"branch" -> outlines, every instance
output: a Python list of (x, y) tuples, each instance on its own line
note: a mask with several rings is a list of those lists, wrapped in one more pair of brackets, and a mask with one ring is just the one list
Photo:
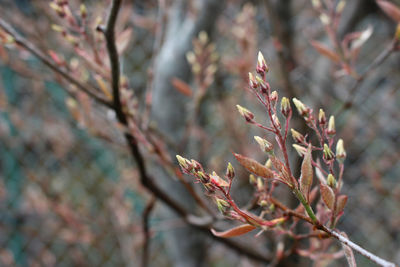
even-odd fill
[(142, 267), (147, 267), (148, 265), (149, 253), (150, 237), (149, 224), (149, 220), (150, 214), (154, 207), (156, 199), (155, 200), (154, 195), (150, 200), (145, 209), (142, 215), (142, 220), (144, 236), (143, 250), (142, 255)]
[(370, 65), (369, 64), (363, 74), (359, 76), (354, 84), (350, 89), (349, 91), (349, 95), (346, 100), (336, 113), (336, 116), (340, 115), (340, 114), (346, 110), (352, 108), (353, 104), (354, 95), (359, 88), (362, 83), (367, 77), (369, 73), (370, 73), (383, 63), (392, 53), (396, 51), (399, 41), (395, 38), (374, 60)]
[(362, 255), (381, 266), (388, 267), (397, 267), (394, 263), (387, 261), (375, 255), (353, 242), (349, 239), (340, 234), (333, 230), (319, 223), (319, 221), (314, 222), (308, 217), (300, 213), (294, 211), (287, 207), (276, 199), (271, 197), (270, 200), (273, 204), (285, 212), (289, 215), (299, 218), (315, 226), (316, 228), (325, 232), (331, 237), (334, 237), (342, 243), (350, 247)]
[[(77, 80), (67, 72), (62, 69), (54, 63), (41, 51), (33, 44), (15, 31), (12, 26), (5, 21), (0, 17), (0, 27), (6, 32), (14, 38), (16, 44), (22, 47), (28, 51), (37, 58), (43, 63), (55, 72), (59, 74), (63, 77), (69, 82), (74, 85), (80, 90), (87, 94), (95, 100), (104, 105), (111, 108), (111, 103), (99, 96), (85, 85), (81, 83), (81, 82)], [(67, 90), (67, 92), (71, 94), (71, 92)]]
[[(129, 133), (125, 133), (125, 137), (128, 143), (132, 155), (137, 165), (142, 185), (146, 187), (153, 195), (162, 201), (184, 219), (186, 223), (205, 233), (210, 237), (224, 244), (228, 247), (252, 259), (264, 262), (269, 262), (270, 258), (263, 255), (249, 248), (227, 239), (220, 238), (215, 236), (210, 232), (209, 227), (210, 221), (198, 220), (197, 217), (190, 214), (177, 202), (168, 195), (156, 184), (155, 184), (153, 179), (147, 172), (143, 156), (140, 151), (135, 137)], [(117, 52), (115, 43), (114, 28), (120, 6), (122, 1), (120, 0), (113, 0), (105, 29), (99, 29), (104, 33), (109, 55), (110, 64), (112, 71), (111, 80), (113, 95), (113, 103), (112, 108), (117, 113), (117, 118), (121, 124), (127, 126), (128, 122), (127, 118), (122, 108), (119, 91), (119, 84), (120, 74), (118, 53)]]

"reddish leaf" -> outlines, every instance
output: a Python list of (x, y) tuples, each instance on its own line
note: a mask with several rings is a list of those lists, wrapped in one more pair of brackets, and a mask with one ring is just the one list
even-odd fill
[(313, 172), (312, 161), (311, 150), (311, 146), (309, 146), (303, 160), (301, 168), (300, 187), (301, 190), (303, 194), (306, 198), (308, 201), (309, 197), (309, 193), (313, 180)]
[(336, 210), (336, 214), (338, 214), (343, 211), (344, 208), (347, 202), (348, 197), (345, 195), (340, 195), (340, 197), (339, 195), (337, 199)]
[(331, 210), (333, 210), (334, 204), (334, 198), (335, 198), (333, 190), (328, 186), (324, 184), (320, 184), (320, 190), (322, 198), (327, 207)]
[(218, 237), (226, 238), (239, 236), (247, 233), (255, 229), (256, 229), (256, 227), (252, 225), (248, 224), (245, 224), (222, 232), (218, 232), (212, 228), (211, 231), (213, 234), (214, 235)]
[(189, 97), (192, 96), (192, 90), (190, 86), (185, 82), (178, 78), (174, 77), (173, 79), (172, 77), (171, 83), (178, 91), (184, 95), (189, 96)]
[(273, 172), (270, 169), (263, 165), (252, 159), (239, 154), (234, 153), (235, 158), (239, 161), (239, 163), (249, 171), (258, 176), (260, 176), (264, 178), (273, 178), (274, 176)]
[[(351, 248), (343, 243), (342, 242), (342, 247), (346, 258), (348, 263), (349, 267), (357, 267), (357, 266), (353, 252)], [(347, 239), (348, 237), (345, 232), (341, 232), (341, 235), (345, 236)]]
[(395, 5), (396, 4), (391, 3), (388, 1), (381, 0), (377, 0), (377, 3), (384, 12), (390, 17), (397, 22), (400, 23), (400, 8)]
[(339, 62), (340, 60), (340, 58), (338, 54), (331, 50), (323, 44), (320, 42), (316, 41), (312, 40), (314, 41), (310, 41), (311, 45), (322, 55), (330, 59), (335, 62)]

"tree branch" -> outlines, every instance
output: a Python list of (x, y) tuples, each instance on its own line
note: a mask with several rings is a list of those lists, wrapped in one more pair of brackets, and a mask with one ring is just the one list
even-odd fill
[(337, 232), (319, 223), (319, 221), (314, 222), (308, 217), (300, 213), (294, 211), (287, 207), (276, 199), (271, 197), (270, 200), (273, 204), (285, 212), (289, 215), (299, 218), (313, 225), (318, 229), (323, 231), (331, 237), (333, 237), (338, 240), (342, 243), (350, 247), (362, 255), (381, 266), (388, 267), (393, 267), (397, 266), (393, 263), (385, 260), (368, 251)]
[(150, 241), (149, 220), (150, 214), (154, 207), (156, 199), (155, 200), (154, 195), (150, 200), (145, 209), (142, 215), (142, 223), (143, 227), (144, 239), (142, 257), (142, 267), (146, 267), (148, 266), (149, 252)]
[(369, 73), (370, 73), (384, 62), (392, 53), (396, 51), (398, 44), (399, 46), (399, 42), (396, 38), (391, 41), (391, 42), (374, 60), (370, 65), (369, 64), (363, 73), (363, 74), (358, 77), (354, 84), (350, 89), (349, 91), (349, 95), (346, 100), (336, 113), (336, 116), (338, 116), (343, 112), (346, 110), (350, 109), (353, 105), (354, 96), (356, 92), (360, 87), (362, 83), (367, 77)]
[[(5, 21), (0, 17), (0, 27), (6, 32), (14, 38), (16, 44), (20, 46), (28, 51), (37, 58), (43, 63), (55, 72), (59, 74), (69, 82), (74, 85), (80, 90), (87, 94), (95, 100), (104, 105), (111, 108), (111, 103), (98, 95), (90, 89), (72, 76), (67, 72), (62, 69), (54, 63), (41, 51), (33, 44), (15, 31), (12, 26)], [(66, 91), (71, 94), (67, 89)]]
[[(128, 143), (132, 155), (138, 167), (141, 183), (156, 197), (161, 200), (182, 217), (188, 224), (205, 233), (210, 237), (224, 244), (228, 247), (252, 259), (264, 262), (269, 262), (270, 258), (263, 255), (249, 248), (240, 245), (230, 240), (217, 237), (212, 234), (209, 229), (209, 223), (204, 223), (204, 220), (198, 220), (196, 216), (189, 214), (181, 205), (171, 198), (160, 188), (158, 186), (147, 172), (143, 156), (140, 151), (135, 137), (129, 133), (125, 133), (125, 137)], [(119, 60), (118, 54), (116, 49), (114, 27), (122, 0), (113, 0), (105, 29), (99, 29), (104, 33), (109, 55), (110, 64), (112, 71), (111, 81), (113, 94), (113, 108), (117, 115), (118, 121), (127, 127), (128, 122), (127, 117), (123, 111), (119, 91), (119, 81), (120, 77)]]

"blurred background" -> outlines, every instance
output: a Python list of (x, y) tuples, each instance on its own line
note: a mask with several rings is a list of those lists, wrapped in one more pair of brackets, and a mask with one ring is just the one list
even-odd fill
[[(208, 169), (223, 173), (228, 161), (234, 162), (231, 151), (265, 160), (252, 138), (261, 132), (247, 125), (237, 113), (234, 105), (239, 104), (251, 109), (259, 119), (266, 115), (254, 97), (247, 89), (247, 72), (254, 71), (258, 49), (262, 51), (270, 67), (269, 78), (271, 86), (280, 96), (297, 97), (315, 110), (323, 107), (327, 114), (336, 114), (337, 138), (343, 138), (347, 153), (343, 190), (350, 198), (337, 227), (348, 234), (350, 239), (386, 259), (400, 263), (400, 86), (400, 56), (393, 52), (359, 83), (339, 66), (313, 48), (309, 41), (317, 40), (333, 48), (320, 14), (309, 0), (219, 1), (152, 1), (124, 1), (117, 27), (122, 48), (121, 63), (128, 90), (134, 92), (134, 104), (138, 113), (148, 117), (146, 125), (160, 131), (168, 142), (166, 153), (173, 159), (177, 153), (198, 159)], [(0, 46), (0, 266), (140, 266), (145, 237), (142, 222), (145, 214), (151, 212), (147, 222), (150, 229), (149, 266), (266, 266), (270, 264), (249, 258), (187, 226), (184, 221), (157, 201), (152, 210), (150, 194), (142, 185), (114, 115), (82, 94), (69, 95), (65, 90), (69, 85), (30, 53), (8, 44)], [(49, 5), (50, 1), (0, 0), (0, 17), (9, 23), (22, 35), (52, 58), (50, 51), (69, 64), (78, 79), (96, 82), (94, 67), (82, 60), (83, 56), (55, 30), (53, 24), (62, 25), (62, 20)], [(336, 33), (341, 41), (347, 33), (372, 29), (371, 36), (361, 44), (353, 69), (361, 74), (390, 45), (397, 24), (371, 0), (346, 1)], [(196, 210), (177, 184), (181, 184), (160, 166), (153, 152), (144, 152), (147, 164), (163, 188), (189, 209)], [(110, 1), (72, 1), (68, 2), (74, 15), (78, 16), (80, 3), (86, 4), (89, 31), (95, 32), (95, 24), (104, 23)], [(186, 53), (193, 50), (192, 40), (212, 45), (204, 64), (212, 64), (213, 69), (201, 75), (188, 63)], [(268, 234), (258, 239), (249, 234), (237, 240), (248, 247), (256, 247), (273, 255), (278, 241)], [(235, 164), (241, 179), (235, 182), (233, 195), (240, 205), (247, 204), (253, 190), (248, 185), (248, 174)], [(340, 266), (346, 265), (344, 257), (333, 262), (294, 257), (279, 266)], [(358, 266), (376, 266), (363, 257), (355, 254)], [(293, 127), (305, 133), (301, 118), (294, 117)], [(295, 203), (284, 189), (280, 189), (287, 197), (281, 200), (289, 205)], [(291, 162), (298, 167), (299, 159), (293, 150)], [(103, 46), (102, 39), (96, 39), (95, 46)], [(339, 1), (328, 1), (326, 5), (336, 6)], [(206, 40), (199, 35), (202, 30), (206, 33)], [(178, 83), (170, 82), (173, 77), (178, 78)], [(201, 186), (195, 185), (195, 189), (201, 193)], [(221, 222), (224, 228), (230, 222)], [(205, 199), (215, 211), (214, 205)]]

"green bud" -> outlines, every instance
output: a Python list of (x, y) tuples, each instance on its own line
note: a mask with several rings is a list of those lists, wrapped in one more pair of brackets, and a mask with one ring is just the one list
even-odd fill
[(323, 155), (325, 160), (329, 161), (333, 159), (334, 158), (334, 154), (327, 144), (324, 144)]
[(327, 134), (330, 135), (335, 135), (336, 132), (335, 127), (335, 119), (333, 115), (331, 116), (330, 116), (328, 124)]
[(288, 117), (289, 113), (290, 113), (291, 109), (290, 103), (288, 98), (284, 97), (282, 97), (281, 102), (281, 113), (286, 117)]
[(272, 153), (270, 152), (273, 151), (273, 145), (268, 141), (258, 136), (254, 136), (254, 138), (259, 145), (262, 151), (264, 151), (268, 153)]
[(229, 179), (233, 179), (235, 175), (235, 172), (233, 167), (231, 163), (229, 161), (226, 171), (226, 175)]
[(335, 177), (331, 174), (329, 174), (327, 178), (327, 185), (331, 187), (332, 188), (336, 188), (336, 184), (337, 184)]
[(336, 146), (336, 158), (339, 163), (343, 163), (347, 155), (345, 149), (344, 150), (343, 140), (341, 139), (339, 139)]

